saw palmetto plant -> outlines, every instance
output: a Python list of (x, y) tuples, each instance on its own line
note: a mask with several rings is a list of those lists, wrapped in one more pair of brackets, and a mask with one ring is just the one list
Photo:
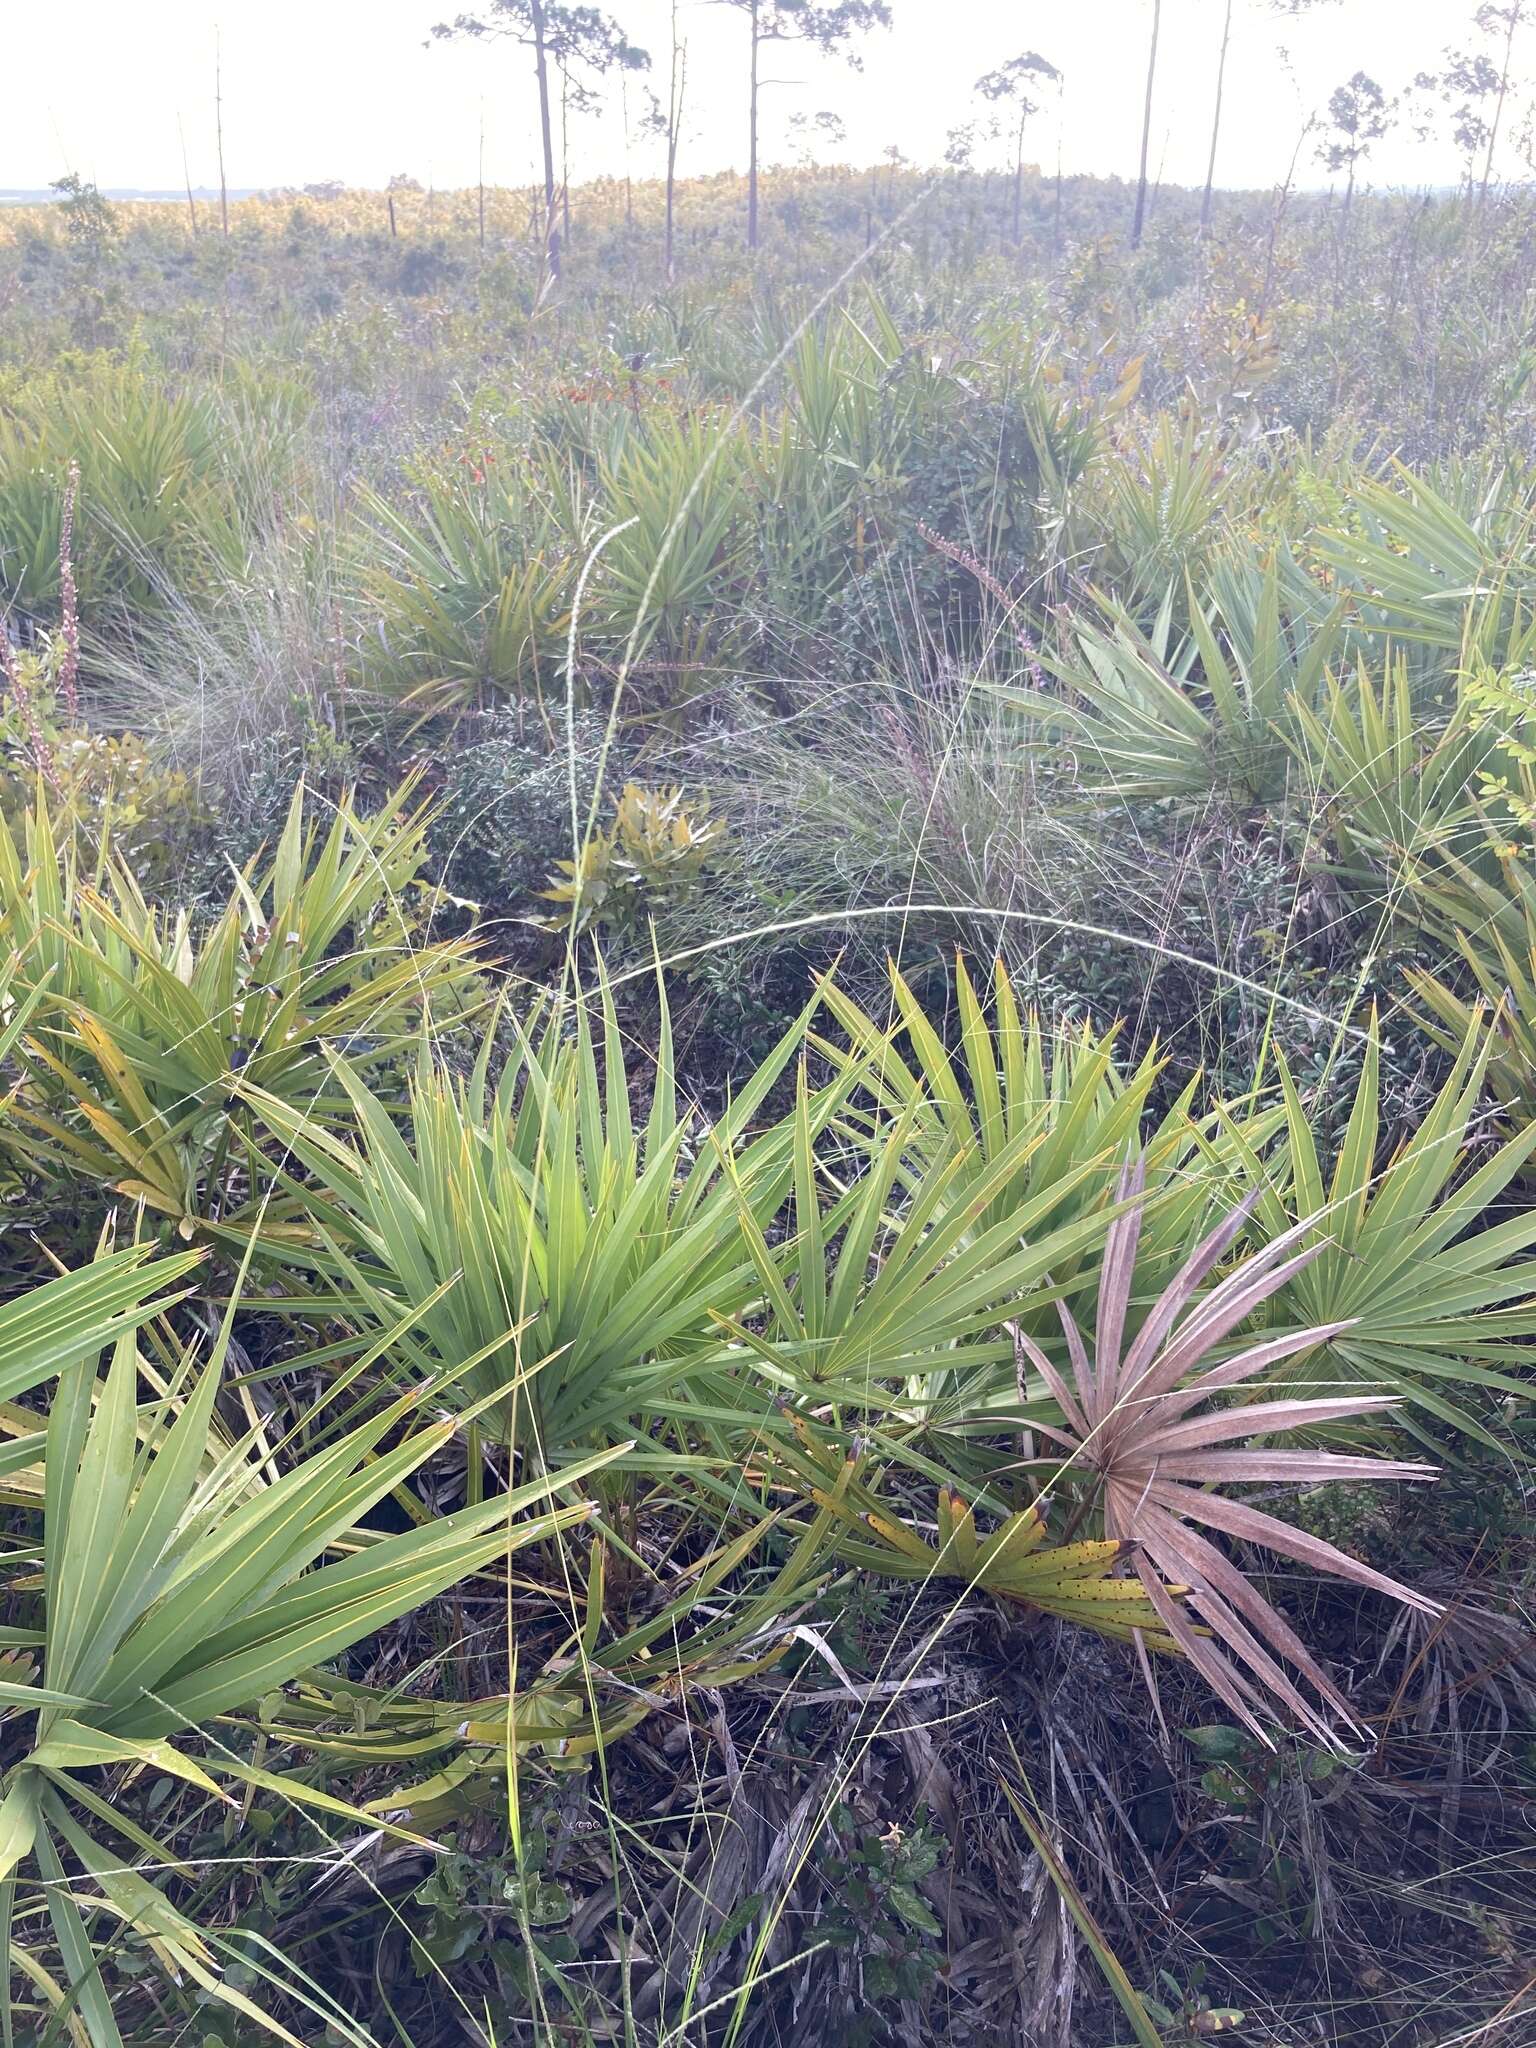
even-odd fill
[(42, 614), (58, 604), (65, 481), (71, 459), (80, 464), (81, 486), (75, 521), (76, 574), (82, 600), (93, 605), (154, 606), (167, 583), (196, 566), (239, 561), (240, 535), (229, 458), (231, 443), (222, 406), (209, 395), (171, 394), (124, 366), (100, 363), (88, 388), (42, 390), (0, 422), (0, 558), (7, 601)]
[[(1422, 1027), (1443, 1048), (1452, 1049), (1470, 1033), (1487, 1025), (1492, 1029), (1486, 1076), (1515, 1129), (1523, 1128), (1536, 1106), (1536, 920), (1531, 921), (1529, 942), (1514, 948), (1499, 928), (1487, 929), (1476, 936), (1458, 933), (1458, 949), (1465, 964), (1464, 973), (1438, 973), (1424, 966), (1406, 970)], [(1509, 901), (1517, 905), (1526, 894), (1523, 875)]]
[(1407, 660), (1399, 655), (1378, 681), (1363, 661), (1345, 675), (1328, 675), (1318, 702), (1296, 705), (1292, 745), (1320, 807), (1319, 825), (1326, 831), (1334, 860), (1361, 895), (1412, 916), (1418, 907), (1416, 884), (1445, 874), (1449, 864), (1477, 855), (1486, 835), (1474, 801), (1479, 774), (1497, 753), (1495, 735), (1474, 725), (1460, 700), (1437, 718), (1414, 690)]
[(412, 889), (424, 859), (424, 814), (410, 809), (407, 789), (366, 819), (344, 805), (322, 826), (299, 790), (269, 862), (234, 875), (229, 902), (208, 931), (195, 932), (187, 915), (169, 917), (145, 900), (128, 868), (108, 858), (94, 886), (86, 887), (72, 854), (39, 888), (34, 882), (55, 850), (45, 811), (30, 821), (27, 850), (0, 843), (0, 910), (27, 967), (49, 970), (24, 1048), (25, 1075), (16, 1102), (12, 1140), (45, 1172), (90, 1178), (143, 1201), (187, 1236), (241, 1184), (243, 1131), (237, 1091), (244, 1084), (284, 1095), (301, 1113), (322, 1118), (336, 1105), (327, 1048), (343, 1049), (363, 1072), (387, 1065), (442, 1017), (474, 1005), (473, 944), (422, 938)]
[(1041, 1136), (1033, 1127), (1002, 1146), (979, 1176), (964, 1177), (955, 1158), (943, 1162), (903, 1201), (909, 1118), (882, 1127), (866, 1147), (860, 1170), (824, 1179), (814, 1146), (811, 1102), (803, 1085), (796, 1109), (792, 1193), (786, 1236), (772, 1244), (756, 1218), (742, 1214), (761, 1305), (750, 1320), (716, 1311), (715, 1320), (773, 1387), (849, 1414), (885, 1418), (900, 1429), (940, 1427), (989, 1393), (1013, 1351), (1002, 1329), (1008, 1303), (1029, 1290), (1047, 1288), (1054, 1272), (1104, 1240), (1108, 1214), (1102, 1205), (1071, 1215), (1069, 1196), (1099, 1178), (1100, 1160), (1090, 1155), (989, 1227), (978, 1227), (994, 1194), (1014, 1176)]
[[(1432, 1466), (1269, 1442), (1389, 1406), (1391, 1397), (1352, 1392), (1331, 1398), (1226, 1399), (1274, 1365), (1325, 1343), (1348, 1325), (1326, 1324), (1265, 1337), (1223, 1357), (1222, 1343), (1323, 1250), (1293, 1232), (1239, 1263), (1207, 1290), (1201, 1287), (1244, 1228), (1246, 1205), (1232, 1212), (1193, 1251), (1177, 1276), (1133, 1323), (1144, 1175), (1139, 1161), (1124, 1176), (1120, 1190), (1132, 1205), (1109, 1228), (1091, 1342), (1063, 1303), (1060, 1311), (1071, 1363), (1065, 1374), (1021, 1331), (1020, 1344), (1060, 1408), (1062, 1420), (1035, 1426), (1066, 1454), (1065, 1482), (1094, 1476), (1094, 1505), (1107, 1538), (1134, 1546), (1134, 1568), (1166, 1631), (1243, 1723), (1260, 1732), (1268, 1693), (1302, 1724), (1327, 1739), (1332, 1715), (1347, 1724), (1350, 1710), (1338, 1689), (1283, 1615), (1205, 1531), (1319, 1568), (1413, 1605), (1431, 1606), (1425, 1598), (1261, 1508), (1211, 1489), (1235, 1484), (1314, 1485), (1337, 1479), (1428, 1479)], [(1166, 1581), (1187, 1586), (1188, 1612), (1170, 1598)], [(1286, 1664), (1311, 1686), (1320, 1705), (1307, 1698)]]
[[(491, 1403), (486, 1426), (534, 1460), (555, 1467), (579, 1445), (630, 1433), (634, 1418), (674, 1407), (721, 1346), (712, 1312), (737, 1311), (757, 1289), (749, 1239), (773, 1223), (792, 1179), (794, 1132), (781, 1121), (753, 1134), (753, 1118), (801, 1042), (794, 1026), (715, 1126), (697, 1128), (677, 1090), (664, 1006), (648, 1116), (638, 1124), (631, 1113), (631, 1060), (610, 1001), (592, 1019), (588, 1001), (509, 1025), (508, 1058), (494, 1087), (488, 1075), (494, 1031), (467, 1081), (423, 1061), (410, 1084), (408, 1138), (350, 1066), (337, 1062), (336, 1082), (352, 1106), (356, 1136), (329, 1135), (290, 1101), (250, 1087), (244, 1097), (310, 1176), (294, 1193), (281, 1252), (324, 1305), (352, 1304), (382, 1329), (406, 1321), (397, 1349), (398, 1370), (427, 1388), (469, 1364), (452, 1398)], [(807, 1128), (825, 1129), (854, 1077), (818, 1094)]]
[(1402, 1404), (1397, 1425), (1437, 1452), (1446, 1428), (1495, 1450), (1499, 1440), (1486, 1412), (1488, 1400), (1523, 1400), (1522, 1365), (1536, 1322), (1532, 1297), (1536, 1217), (1519, 1203), (1499, 1213), (1523, 1178), (1536, 1138), (1532, 1125), (1493, 1145), (1481, 1130), (1483, 1091), (1500, 1045), (1499, 1033), (1474, 1016), (1437, 1095), (1410, 1134), (1393, 1146), (1383, 1124), (1380, 1044), (1374, 1032), (1367, 1042), (1348, 1124), (1328, 1173), (1301, 1095), (1283, 1061), (1278, 1064), (1285, 1115), (1284, 1141), (1266, 1171), (1256, 1159), (1252, 1228), (1269, 1245), (1299, 1229), (1316, 1256), (1292, 1271), (1269, 1299), (1264, 1314), (1277, 1328), (1341, 1324), (1326, 1349), (1298, 1350), (1282, 1375), (1288, 1381), (1349, 1382), (1365, 1393), (1389, 1394)]
[(1465, 667), (1475, 653), (1502, 665), (1527, 639), (1535, 588), (1530, 567), (1530, 540), (1536, 513), (1529, 479), (1513, 471), (1480, 475), (1470, 466), (1460, 501), (1395, 460), (1389, 482), (1362, 481), (1349, 493), (1349, 523), (1320, 533), (1313, 543), (1338, 588), (1349, 593), (1356, 622), (1378, 643), (1457, 654)]
[[(115, 1249), (105, 1240), (91, 1262), (71, 1272), (64, 1272), (0, 1305), (0, 1402), (15, 1404), (62, 1370), (75, 1365), (165, 1311), (190, 1290), (177, 1286), (199, 1267), (202, 1255), (189, 1251), (155, 1259), (153, 1245), (140, 1242)], [(10, 1405), (5, 1414), (8, 1435), (25, 1421), (34, 1430), (38, 1419), (32, 1412)]]
[[(694, 655), (706, 644), (705, 623), (722, 591), (730, 586), (749, 540), (748, 443), (722, 419), (661, 420), (626, 435), (604, 463), (603, 483), (613, 510), (613, 536), (601, 555), (600, 605), (607, 628), (640, 653), (652, 648), (674, 655)], [(728, 614), (722, 609), (718, 630), (727, 631)]]
[(1080, 1214), (1112, 1188), (1126, 1146), (1141, 1143), (1149, 1184), (1161, 1190), (1173, 1245), (1223, 1189), (1244, 1193), (1249, 1169), (1229, 1133), (1239, 1127), (1252, 1147), (1276, 1127), (1275, 1110), (1257, 1103), (1228, 1105), (1225, 1118), (1194, 1113), (1196, 1087), (1185, 1086), (1163, 1107), (1157, 1101), (1166, 1069), (1153, 1052), (1124, 1068), (1116, 1055), (1116, 1030), (1100, 1032), (1090, 1025), (1046, 1027), (1038, 1011), (1022, 1003), (1014, 979), (1000, 958), (993, 966), (989, 1003), (984, 1002), (962, 956), (953, 967), (955, 1017), (946, 1037), (897, 968), (889, 972), (893, 1017), (885, 1026), (830, 979), (824, 985), (824, 1002), (843, 1039), (819, 1033), (817, 1044), (832, 1059), (856, 1058), (862, 1069), (861, 1090), (877, 1103), (885, 1122), (905, 1119), (914, 1178), (951, 1168), (956, 1194), (986, 1174), (1010, 1144), (1018, 1163), (975, 1220), (978, 1228), (1004, 1221), (1030, 1196), (1056, 1191), (1058, 1216)]
[(1115, 585), (1133, 606), (1158, 605), (1165, 591), (1202, 563), (1219, 540), (1231, 507), (1230, 481), (1223, 476), (1224, 452), (1219, 435), (1202, 431), (1202, 422), (1194, 415), (1179, 423), (1164, 417), (1144, 445), (1127, 450), (1129, 460), (1100, 466), (1095, 479), (1105, 498)]
[(1145, 632), (1120, 604), (1104, 601), (1097, 616), (1074, 618), (1065, 629), (1061, 652), (1040, 655), (1055, 687), (1002, 687), (1026, 734), (1040, 736), (1056, 748), (1085, 792), (1121, 799), (1211, 798), (1249, 808), (1282, 798), (1293, 771), (1286, 743), (1298, 706), (1315, 702), (1340, 639), (1340, 610), (1327, 608), (1290, 558), (1277, 556), (1261, 567), (1234, 560), (1218, 561), (1187, 592), (1188, 630), (1176, 629), (1173, 607), (1176, 585), (1168, 585), (1157, 618)]
[[(36, 1706), (36, 1718), (6, 1771), (0, 1811), (0, 1915), (8, 1929), (39, 1887), (92, 2048), (117, 2048), (122, 2038), (93, 1955), (93, 1927), (128, 1929), (172, 1976), (182, 1973), (287, 2042), (301, 2038), (264, 2016), (222, 1969), (216, 1951), (153, 1878), (180, 1872), (179, 1858), (101, 1796), (101, 1772), (151, 1770), (225, 1800), (218, 1778), (253, 1788), (269, 1781), (263, 1766), (218, 1737), (190, 1752), (184, 1739), (475, 1572), (590, 1515), (590, 1504), (553, 1505), (542, 1482), (376, 1543), (346, 1541), (358, 1520), (451, 1433), (452, 1422), (421, 1423), (411, 1399), (378, 1410), (272, 1480), (257, 1468), (243, 1444), (208, 1472), (204, 1453), (232, 1323), (229, 1317), (207, 1362), (192, 1361), (145, 1424), (138, 1403), (139, 1358), (131, 1335), (118, 1339), (104, 1379), (86, 1357), (65, 1368), (46, 1424), (40, 1624), (42, 1683), (11, 1694), (13, 1705)], [(348, 1807), (290, 1774), (284, 1796), (345, 1819)], [(573, 1486), (598, 1458), (566, 1475)]]
[(365, 661), (402, 694), (408, 706), (422, 718), (471, 708), (497, 696), (559, 699), (559, 664), (564, 656), (575, 568), (535, 507), (498, 489), (431, 482), (417, 507), (407, 513), (370, 490), (363, 494), (363, 507), (378, 529), (379, 549), (363, 580), (379, 610), (378, 635), (365, 649)]

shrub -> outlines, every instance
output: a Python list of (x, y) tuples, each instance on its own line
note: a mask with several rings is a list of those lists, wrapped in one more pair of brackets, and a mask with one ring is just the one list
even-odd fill
[[(571, 758), (562, 721), (548, 724), (527, 713), (504, 711), (459, 722), (443, 750), (427, 839), (445, 887), (502, 914), (540, 915), (538, 897), (557, 861), (572, 852)], [(604, 729), (597, 718), (582, 712), (573, 726), (578, 823), (584, 827), (604, 754)], [(610, 783), (622, 773), (622, 749), (605, 768)]]

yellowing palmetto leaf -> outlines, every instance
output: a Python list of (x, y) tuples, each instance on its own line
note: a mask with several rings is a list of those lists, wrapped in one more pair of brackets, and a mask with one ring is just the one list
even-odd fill
[[(819, 1508), (827, 1544), (841, 1563), (881, 1576), (910, 1581), (952, 1580), (1125, 1641), (1139, 1635), (1150, 1648), (1173, 1652), (1178, 1646), (1143, 1580), (1118, 1574), (1116, 1568), (1129, 1558), (1131, 1545), (1115, 1538), (1051, 1543), (1043, 1514), (1036, 1505), (1010, 1515), (984, 1536), (977, 1530), (975, 1508), (946, 1486), (936, 1496), (936, 1541), (930, 1541), (860, 1475), (865, 1460), (857, 1446), (845, 1456), (812, 1435), (802, 1416), (791, 1416), (792, 1435), (775, 1443), (773, 1465), (791, 1492), (802, 1492)], [(1161, 1587), (1167, 1605), (1181, 1597), (1180, 1587)]]

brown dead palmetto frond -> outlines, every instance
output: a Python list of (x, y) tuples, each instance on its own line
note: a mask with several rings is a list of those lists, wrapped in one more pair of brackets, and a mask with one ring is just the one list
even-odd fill
[[(1255, 1442), (1392, 1405), (1389, 1397), (1352, 1394), (1330, 1399), (1212, 1400), (1285, 1359), (1322, 1343), (1349, 1325), (1341, 1322), (1282, 1333), (1221, 1357), (1223, 1342), (1320, 1251), (1325, 1240), (1297, 1249), (1306, 1224), (1278, 1238), (1201, 1294), (1202, 1285), (1237, 1238), (1250, 1204), (1240, 1205), (1200, 1243), (1151, 1308), (1131, 1341), (1125, 1341), (1143, 1210), (1144, 1167), (1139, 1160), (1122, 1175), (1119, 1198), (1132, 1204), (1107, 1232), (1092, 1351), (1063, 1303), (1060, 1308), (1070, 1364), (1065, 1374), (1020, 1330), (1016, 1339), (1051, 1391), (1064, 1420), (1041, 1431), (1099, 1480), (1105, 1535), (1134, 1544), (1135, 1568), (1169, 1635), (1237, 1716), (1262, 1736), (1261, 1710), (1277, 1705), (1325, 1741), (1353, 1718), (1343, 1697), (1284, 1617), (1198, 1525), (1434, 1612), (1436, 1604), (1321, 1540), (1213, 1487), (1247, 1481), (1308, 1485), (1337, 1480), (1429, 1479), (1435, 1471), (1424, 1465)], [(1173, 1602), (1166, 1581), (1188, 1586), (1187, 1602)], [(1314, 1689), (1320, 1706), (1302, 1690), (1292, 1669)]]

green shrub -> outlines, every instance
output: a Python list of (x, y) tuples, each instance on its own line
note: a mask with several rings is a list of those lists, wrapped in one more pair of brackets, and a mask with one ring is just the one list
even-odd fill
[[(548, 726), (530, 714), (504, 711), (459, 722), (444, 747), (427, 839), (436, 869), (447, 888), (492, 910), (535, 918), (545, 915), (538, 898), (557, 862), (573, 852), (571, 761), (563, 721)], [(599, 720), (584, 712), (575, 721), (575, 777), (579, 826), (584, 829), (603, 755), (604, 732)], [(606, 765), (610, 785), (622, 777), (622, 753)]]

